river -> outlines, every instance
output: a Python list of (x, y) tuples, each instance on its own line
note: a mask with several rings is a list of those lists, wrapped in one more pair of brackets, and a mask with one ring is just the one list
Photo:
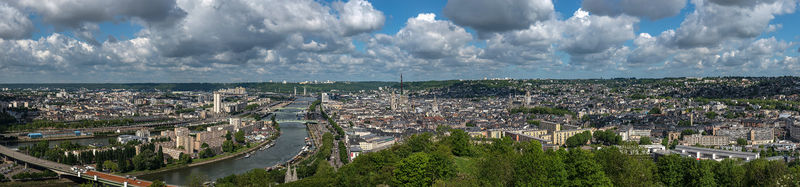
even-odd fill
[[(234, 174), (240, 174), (256, 168), (264, 168), (272, 166), (276, 164), (286, 162), (299, 153), (305, 144), (305, 139), (308, 135), (305, 125), (300, 123), (288, 123), (280, 123), (282, 134), (275, 142), (274, 146), (263, 151), (257, 151), (248, 158), (239, 157), (192, 167), (173, 170), (145, 175), (138, 177), (147, 180), (160, 180), (173, 185), (185, 185), (189, 182), (190, 176), (204, 176), (209, 180), (213, 180)], [(298, 117), (296, 113), (302, 111), (294, 109), (287, 109), (276, 112), (276, 120), (290, 120), (303, 118), (302, 116)], [(298, 98), (296, 101), (286, 107), (307, 107), (314, 98)], [(269, 121), (269, 118), (264, 119)]]

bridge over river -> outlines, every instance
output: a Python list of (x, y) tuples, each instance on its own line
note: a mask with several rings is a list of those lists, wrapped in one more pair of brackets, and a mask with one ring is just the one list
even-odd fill
[(153, 182), (136, 179), (131, 179), (121, 176), (95, 171), (89, 171), (81, 172), (72, 170), (71, 166), (51, 161), (38, 158), (12, 150), (4, 146), (0, 146), (0, 152), (5, 160), (11, 159), (25, 163), (27, 165), (31, 165), (50, 170), (58, 174), (60, 176), (70, 176), (84, 179), (101, 183), (112, 186), (120, 186), (124, 187), (133, 186), (149, 186)]

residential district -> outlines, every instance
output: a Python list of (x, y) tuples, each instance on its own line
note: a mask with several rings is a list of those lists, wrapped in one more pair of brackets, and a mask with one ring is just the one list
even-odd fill
[[(559, 150), (580, 149), (592, 151), (612, 147), (636, 146), (625, 154), (650, 155), (653, 159), (673, 155), (700, 160), (720, 161), (733, 159), (745, 162), (760, 160), (796, 162), (800, 137), (800, 82), (795, 78), (724, 77), (718, 78), (621, 79), (566, 80), (524, 80), (502, 79), (414, 82), (394, 82), (367, 88), (346, 87), (333, 82), (275, 83), (266, 84), (293, 88), (278, 91), (271, 87), (235, 86), (211, 90), (176, 90), (149, 88), (62, 88), (41, 86), (24, 88), (2, 88), (0, 95), (0, 111), (4, 142), (14, 150), (34, 157), (69, 165), (74, 170), (103, 172), (136, 179), (130, 176), (173, 167), (183, 167), (192, 162), (220, 159), (244, 155), (249, 158), (252, 150), (272, 146), (274, 139), (281, 135), (279, 121), (304, 123), (309, 133), (301, 153), (265, 170), (281, 169), (286, 174), (282, 182), (298, 181), (300, 177), (292, 167), (301, 167), (302, 159), (321, 151), (328, 151), (331, 167), (340, 168), (364, 154), (381, 151), (403, 143), (415, 135), (426, 133), (435, 134), (445, 129), (458, 129), (466, 133), (474, 144), (491, 144), (492, 140), (503, 139), (519, 142), (538, 142), (543, 150)], [(1, 170), (5, 181), (20, 181), (58, 178), (45, 168), (28, 166), (6, 154)], [(341, 149), (326, 150), (323, 132), (336, 135), (333, 145), (339, 144)], [(289, 109), (299, 110), (293, 119), (275, 119), (276, 112)], [(106, 137), (108, 141), (82, 144), (72, 142), (83, 139), (96, 139)], [(301, 107), (290, 108), (290, 103), (301, 102), (300, 98), (312, 98)], [(60, 143), (48, 146), (47, 141)]]

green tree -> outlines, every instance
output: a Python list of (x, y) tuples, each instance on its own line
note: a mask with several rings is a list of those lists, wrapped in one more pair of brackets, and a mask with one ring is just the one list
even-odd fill
[(639, 145), (648, 145), (652, 144), (652, 139), (651, 141), (650, 137), (644, 136), (646, 137), (641, 137), (639, 141)]
[(590, 131), (586, 131), (579, 133), (568, 138), (567, 138), (566, 142), (566, 146), (569, 147), (578, 147), (584, 145), (590, 140), (592, 136)]
[(717, 119), (715, 118), (719, 115), (718, 114), (712, 111), (713, 112), (707, 112), (704, 114), (706, 118), (711, 119)]
[(568, 180), (567, 180), (570, 186), (612, 186), (612, 182), (605, 174), (601, 166), (594, 159), (592, 153), (579, 149), (571, 149), (567, 155), (565, 162), (567, 166)]
[(730, 159), (726, 159), (721, 161), (714, 170), (717, 183), (720, 186), (741, 187), (745, 186), (745, 171), (743, 167), (736, 160)]
[(432, 171), (431, 160), (430, 155), (422, 152), (418, 152), (413, 154), (406, 158), (402, 160), (398, 163), (393, 171), (394, 175), (394, 183), (399, 186), (429, 186), (435, 181), (435, 177)]
[(235, 150), (235, 148), (233, 142), (230, 140), (225, 140), (222, 145), (222, 148), (224, 152), (234, 152)]
[(716, 166), (717, 162), (712, 160), (700, 160), (698, 161), (684, 161), (686, 172), (685, 176), (686, 184), (692, 186), (704, 187), (709, 186), (718, 186), (715, 178), (715, 174), (713, 170)]
[(605, 145), (617, 145), (622, 141), (622, 137), (618, 135), (612, 130), (608, 130), (602, 131), (604, 130), (599, 130), (595, 132), (594, 131), (593, 137), (599, 142)]
[(640, 157), (623, 154), (617, 147), (607, 147), (596, 152), (595, 159), (603, 166), (603, 170), (611, 180), (615, 186), (655, 186), (655, 164), (651, 161), (649, 157)]
[(152, 181), (151, 185), (147, 186), (150, 187), (166, 187), (166, 184), (163, 182), (159, 180), (155, 180), (153, 181)]
[(450, 135), (447, 139), (448, 143), (449, 143), (451, 148), (452, 148), (452, 154), (458, 156), (466, 156), (471, 155), (470, 138), (469, 134), (462, 130), (456, 129), (450, 131)]
[(747, 145), (747, 140), (743, 138), (738, 138), (736, 139), (737, 145), (743, 146)]
[(788, 169), (784, 163), (780, 161), (770, 161), (763, 159), (756, 159), (744, 164), (745, 172), (746, 170), (745, 176), (748, 186), (777, 186), (779, 179), (785, 175)]
[(661, 114), (662, 112), (660, 108), (659, 107), (655, 107), (651, 109), (648, 113), (649, 114)]
[(235, 139), (237, 143), (242, 144), (245, 142), (245, 135), (243, 131), (240, 131), (235, 133)]
[(513, 174), (514, 186), (563, 186), (567, 180), (567, 175), (566, 167), (561, 157), (552, 151), (545, 153), (542, 150), (541, 144), (537, 141), (533, 141), (529, 142), (524, 142), (522, 146), (522, 157), (519, 158), (514, 165), (514, 170)]
[(110, 160), (105, 160), (107, 161), (104, 161), (102, 165), (103, 165), (104, 168), (110, 170), (110, 171), (115, 172), (120, 171), (119, 168), (118, 164)]
[(659, 157), (657, 161), (658, 177), (665, 186), (684, 186), (684, 180), (683, 182), (684, 177), (685, 169), (683, 165), (683, 159), (679, 156), (675, 154), (670, 154), (670, 155)]
[(232, 140), (232, 133), (229, 131), (227, 131), (225, 135), (226, 140)]

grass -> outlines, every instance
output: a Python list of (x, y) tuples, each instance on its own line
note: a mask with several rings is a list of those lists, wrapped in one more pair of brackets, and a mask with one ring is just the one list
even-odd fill
[(477, 166), (477, 162), (471, 158), (467, 157), (459, 157), (457, 156), (453, 158), (456, 166), (456, 170), (460, 173), (464, 173), (472, 175), (476, 175), (478, 170)]

